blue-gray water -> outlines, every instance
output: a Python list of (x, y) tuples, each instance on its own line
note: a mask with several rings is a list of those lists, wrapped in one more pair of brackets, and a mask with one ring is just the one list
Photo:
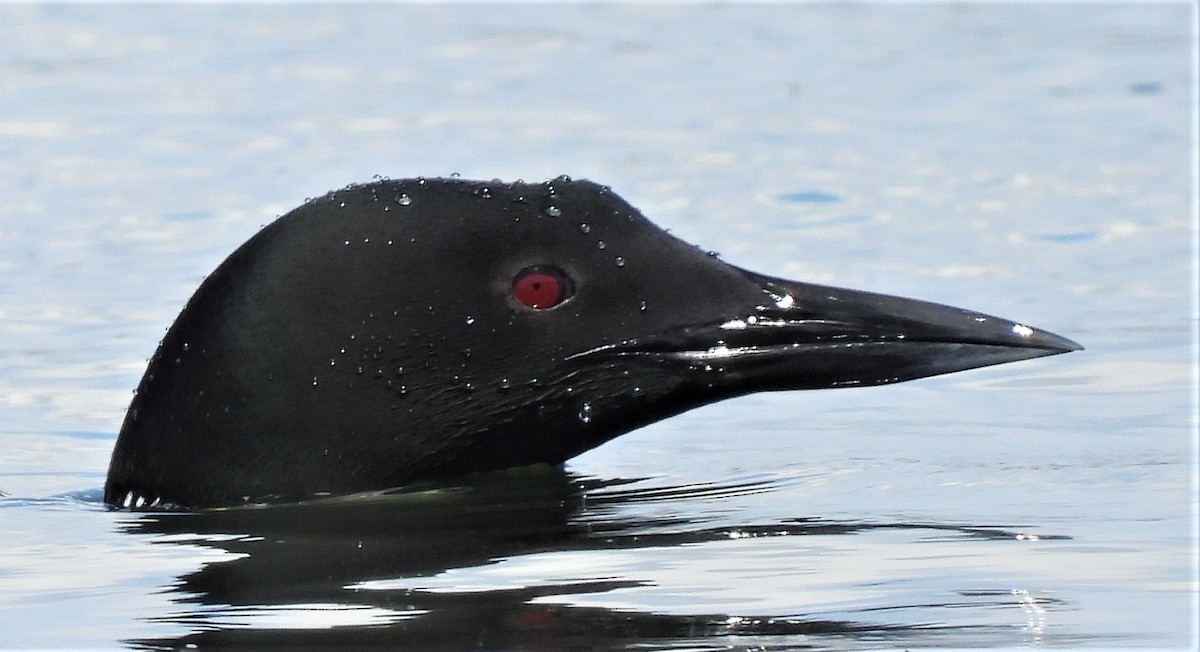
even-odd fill
[[(1196, 360), (1195, 3), (944, 5), (90, 5), (0, 4), (0, 639), (0, 647), (372, 642), (428, 648), (648, 649), (1038, 646), (1183, 647), (1196, 645)], [(457, 173), (467, 178), (542, 179), (564, 173), (604, 182), (672, 232), (759, 272), (941, 301), (1028, 322), (1083, 342), (1084, 352), (882, 388), (760, 395), (709, 406), (630, 434), (571, 461), (565, 471), (494, 479), (450, 491), (221, 514), (110, 513), (97, 499), (123, 410), (158, 339), (203, 276), (262, 224), (310, 197), (357, 180)]]

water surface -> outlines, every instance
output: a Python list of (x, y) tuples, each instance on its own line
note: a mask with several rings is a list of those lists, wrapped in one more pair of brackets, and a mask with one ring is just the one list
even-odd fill
[[(0, 5), (0, 532), (0, 647), (227, 644), (387, 644), (422, 648), (663, 649), (1037, 646), (1180, 647), (1196, 645), (1196, 270), (1194, 5), (1175, 3), (1016, 5), (297, 5)], [(98, 502), (109, 453), (129, 398), (158, 339), (203, 276), (257, 228), (311, 196), (374, 176), (450, 175), (539, 181), (563, 173), (604, 182), (672, 232), (759, 272), (946, 302), (1032, 323), (1080, 341), (1087, 351), (883, 388), (760, 395), (709, 406), (630, 434), (554, 469), (312, 504), (212, 513), (111, 513)]]

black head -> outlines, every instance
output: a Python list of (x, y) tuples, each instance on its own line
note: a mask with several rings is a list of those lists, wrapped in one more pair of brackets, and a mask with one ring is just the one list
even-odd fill
[(764, 277), (732, 266), (660, 230), (604, 186), (562, 178), (538, 185), (446, 179), (383, 181), (334, 191), (279, 218), (234, 252), (199, 288), (161, 343), (138, 389), (114, 450), (105, 495), (110, 504), (211, 506), (388, 488), (419, 481), (535, 463), (558, 463), (637, 427), (706, 403), (754, 391), (880, 384), (1074, 350), (1079, 346), (1058, 336), (1000, 319), (935, 304)]

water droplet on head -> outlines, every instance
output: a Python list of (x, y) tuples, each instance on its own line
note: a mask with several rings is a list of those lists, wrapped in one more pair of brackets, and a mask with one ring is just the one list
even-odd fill
[(583, 403), (580, 407), (578, 414), (579, 420), (584, 423), (589, 423), (592, 419), (592, 406), (588, 403)]
[(618, 256), (615, 259), (616, 265), (619, 267), (624, 267), (625, 263), (624, 257)]
[(582, 223), (581, 222), (580, 227), (581, 232), (586, 234), (591, 232), (591, 227), (586, 223)]
[(466, 320), (466, 324), (470, 325), (474, 323), (475, 322), (475, 318), (471, 316), (467, 316), (465, 322)]
[(602, 250), (606, 249), (606, 243), (602, 240), (601, 240), (597, 242), (597, 245), (600, 250)]
[(407, 206), (411, 204), (412, 200), (410, 196), (406, 193), (402, 193), (396, 196), (396, 203), (402, 206)]
[(554, 206), (550, 206), (543, 210), (545, 214), (551, 217), (559, 217), (561, 214), (561, 210)]
[(498, 385), (502, 389), (511, 389), (511, 384), (510, 380), (506, 377), (499, 379)]

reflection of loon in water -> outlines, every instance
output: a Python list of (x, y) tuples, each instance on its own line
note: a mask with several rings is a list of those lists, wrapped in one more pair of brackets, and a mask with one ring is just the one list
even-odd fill
[(758, 391), (882, 384), (1079, 349), (1065, 338), (1005, 320), (931, 303), (766, 277), (730, 265), (658, 229), (605, 187), (564, 177), (542, 184), (484, 183), (452, 179), (384, 181), (334, 191), (283, 216), (234, 252), (200, 287), (158, 347), (128, 412), (110, 464), (104, 500), (118, 506), (220, 506), (376, 490), (470, 473), (538, 463), (557, 464), (630, 430), (712, 401)]
[[(595, 480), (544, 467), (541, 471), (483, 474), (465, 484), (343, 497), (251, 509), (143, 513), (122, 525), (129, 533), (161, 535), (165, 545), (200, 546), (233, 554), (182, 576), (170, 589), (182, 612), (162, 620), (188, 632), (173, 640), (137, 641), (143, 646), (181, 649), (185, 646), (290, 647), (387, 645), (426, 650), (527, 648), (535, 640), (545, 649), (609, 649), (623, 638), (641, 642), (703, 637), (772, 635), (772, 645), (812, 642), (810, 635), (903, 645), (914, 637), (927, 641), (939, 628), (928, 622), (908, 623), (896, 615), (850, 611), (831, 618), (827, 604), (806, 604), (800, 594), (795, 605), (814, 615), (697, 612), (664, 614), (642, 609), (572, 606), (574, 595), (586, 604), (614, 590), (642, 587), (654, 578), (654, 563), (614, 574), (592, 567), (622, 556), (619, 550), (674, 549), (675, 564), (703, 566), (723, 540), (757, 537), (788, 537), (790, 549), (832, 549), (865, 536), (885, 537), (875, 545), (897, 544), (886, 532), (894, 531), (926, 546), (936, 539), (1013, 541), (1025, 535), (1005, 528), (913, 523), (836, 521), (805, 518), (766, 524), (743, 523), (729, 518), (728, 498), (778, 489), (782, 480), (651, 488), (630, 480)], [(533, 574), (517, 577), (506, 575), (494, 586), (438, 580), (449, 571), (476, 573), (519, 558), (528, 561)], [(1006, 592), (970, 595), (947, 607), (1012, 608), (1013, 596)], [(844, 573), (825, 555), (789, 560), (789, 566), (813, 565), (808, 574)], [(640, 507), (656, 500), (676, 506), (696, 500), (700, 505), (653, 517)], [(562, 552), (590, 555), (558, 577)], [(710, 574), (716, 586), (735, 578)], [(921, 604), (921, 614), (939, 605)], [(963, 625), (952, 626), (961, 641)]]

